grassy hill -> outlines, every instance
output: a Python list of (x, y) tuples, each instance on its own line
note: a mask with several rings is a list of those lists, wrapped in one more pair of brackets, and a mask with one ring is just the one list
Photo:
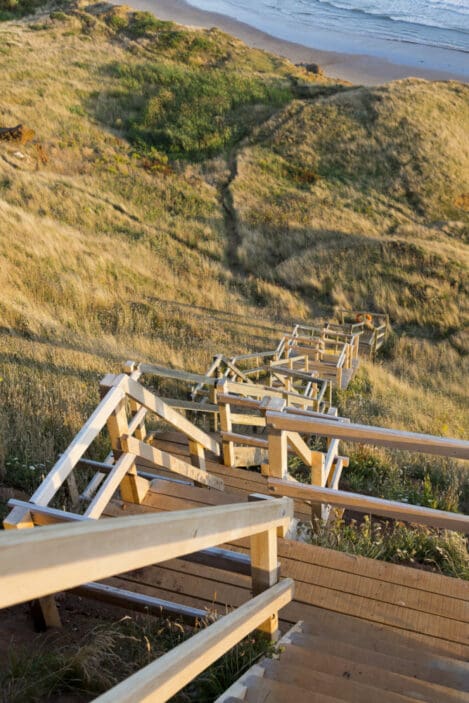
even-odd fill
[[(88, 6), (83, 1), (19, 20), (36, 0), (0, 0), (0, 55), (1, 61), (0, 128), (23, 123), (36, 135), (24, 144), (0, 140), (0, 513), (13, 490), (27, 498), (98, 401), (98, 382), (103, 373), (119, 371), (124, 360), (155, 361), (202, 372), (216, 353), (269, 348), (292, 323), (330, 318), (336, 305), (389, 312), (394, 333), (376, 364), (365, 362), (347, 392), (335, 397), (342, 413), (356, 420), (455, 437), (467, 434), (469, 165), (469, 87), (456, 83), (432, 83), (411, 79), (372, 89), (345, 85), (245, 45), (217, 30), (188, 30), (125, 7)], [(6, 654), (0, 677), (5, 695), (12, 701), (51, 700), (52, 692), (76, 691), (79, 697), (100, 691), (176, 642), (168, 623), (102, 622), (97, 626), (74, 604), (73, 624), (86, 620), (86, 628), (68, 640), (28, 640), (29, 649)], [(453, 510), (469, 510), (468, 469), (453, 461), (360, 448), (353, 449), (344, 482), (353, 490)], [(467, 543), (461, 536), (367, 522), (312, 533), (312, 542), (469, 578)], [(193, 691), (192, 700), (210, 700), (235, 677), (247, 649), (224, 662)], [(108, 449), (98, 445), (97, 458)]]
[(463, 376), (467, 369), (468, 173), (469, 89), (461, 84), (409, 80), (370, 89), (339, 84), (275, 56), (250, 48), (217, 30), (188, 30), (125, 7), (109, 9), (77, 3), (65, 9), (0, 23), (0, 49), (3, 65), (0, 127), (22, 123), (35, 131), (35, 139), (23, 145), (0, 141), (0, 309), (1, 313), (0, 456), (4, 482), (29, 487), (50, 466), (98, 399), (98, 377), (131, 358), (203, 370), (216, 351), (235, 352), (269, 346), (291, 322), (331, 317), (335, 304), (389, 311), (396, 334), (378, 365), (365, 364), (351, 392), (337, 400), (354, 419), (457, 436), (467, 427)]

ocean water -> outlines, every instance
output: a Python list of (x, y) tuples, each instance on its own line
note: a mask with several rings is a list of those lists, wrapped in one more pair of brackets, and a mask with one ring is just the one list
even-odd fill
[[(399, 55), (405, 55), (405, 60), (413, 59), (418, 64), (419, 48), (430, 47), (442, 51), (460, 52), (457, 61), (463, 73), (469, 72), (469, 0), (189, 0), (190, 4), (202, 9), (227, 15), (278, 37), (319, 49), (351, 53), (370, 53), (394, 60)], [(338, 45), (337, 38), (340, 34), (340, 41)]]

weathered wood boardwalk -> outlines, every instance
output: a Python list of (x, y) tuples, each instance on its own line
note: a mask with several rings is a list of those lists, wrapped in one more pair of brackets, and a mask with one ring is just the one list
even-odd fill
[[(415, 642), (430, 646), (439, 654), (469, 661), (469, 583), (428, 572), (346, 554), (287, 539), (279, 539), (278, 551), (282, 576), (295, 579), (295, 598), (280, 614), (283, 630), (300, 620), (319, 621), (321, 617), (331, 614), (350, 616), (360, 622), (373, 623), (387, 632), (398, 632), (408, 646)], [(115, 577), (109, 582), (116, 586), (168, 600), (176, 593), (179, 603), (207, 611), (214, 610), (222, 613), (247, 601), (251, 596), (250, 576), (204, 565), (176, 559), (165, 563)], [(195, 488), (156, 479), (141, 506), (114, 500), (106, 509), (106, 515), (113, 516), (143, 512), (181, 510), (210, 505), (230, 504), (248, 496), (243, 492), (228, 494), (202, 488)], [(249, 553), (248, 541), (244, 540), (224, 546), (239, 552)]]
[[(205, 375), (127, 361), (121, 375), (108, 374), (101, 382), (101, 401), (28, 501), (11, 500), (0, 541), (0, 608), (37, 598), (46, 625), (61, 625), (54, 594), (67, 589), (129, 609), (180, 617), (190, 624), (216, 613), (207, 627), (98, 698), (101, 703), (136, 703), (150, 700), (164, 703), (256, 628), (272, 638), (289, 631), (281, 659), (261, 661), (219, 700), (256, 703), (289, 701), (370, 703), (451, 702), (469, 701), (469, 583), (433, 573), (359, 557), (311, 545), (305, 533), (319, 517), (327, 530), (332, 508), (376, 515), (469, 534), (469, 516), (341, 491), (338, 485), (349, 458), (341, 455), (340, 443), (344, 441), (469, 460), (469, 441), (352, 423), (332, 405), (332, 387), (344, 388), (353, 376), (366, 329), (371, 333), (365, 351), (373, 357), (384, 339), (387, 322), (359, 312), (362, 321), (316, 328), (296, 325), (275, 349), (230, 358), (218, 354)], [(148, 388), (148, 376), (168, 378), (191, 387), (190, 399), (162, 398)], [(103, 462), (86, 458), (86, 451), (106, 427), (112, 449)], [(50, 504), (67, 482), (72, 503), (68, 511)], [(289, 471), (291, 454), (300, 460), (308, 484), (296, 481)]]

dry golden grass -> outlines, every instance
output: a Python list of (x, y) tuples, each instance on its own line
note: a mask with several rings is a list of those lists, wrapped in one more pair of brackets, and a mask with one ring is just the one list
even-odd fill
[[(51, 464), (98, 398), (97, 380), (105, 371), (117, 371), (124, 359), (156, 361), (202, 371), (214, 353), (270, 348), (291, 322), (331, 316), (334, 304), (364, 306), (389, 311), (396, 327), (407, 334), (379, 366), (365, 368), (372, 388), (363, 407), (355, 407), (356, 418), (448, 434), (463, 434), (466, 417), (463, 408), (463, 335), (467, 249), (462, 237), (464, 211), (456, 208), (468, 191), (465, 142), (467, 90), (464, 86), (409, 81), (374, 90), (347, 90), (331, 96), (292, 101), (286, 108), (259, 106), (239, 114), (250, 134), (230, 151), (187, 161), (168, 158), (163, 149), (146, 149), (129, 138), (122, 106), (143, 90), (135, 75), (157, 61), (167, 70), (189, 63), (206, 71), (237, 68), (248, 81), (266, 81), (284, 93), (308, 85), (313, 96), (316, 80), (336, 90), (326, 78), (309, 76), (283, 59), (252, 50), (221, 32), (176, 31), (177, 46), (168, 41), (175, 27), (135, 36), (135, 22), (143, 19), (120, 7), (105, 13), (76, 5), (70, 12), (0, 24), (0, 50), (3, 64), (0, 127), (22, 123), (36, 132), (34, 144), (0, 144), (0, 301), (1, 417), (0, 460), (17, 457), (23, 462)], [(229, 241), (224, 196), (232, 192), (237, 242)], [(125, 80), (114, 67), (128, 67)], [(238, 245), (239, 261), (229, 254)]]

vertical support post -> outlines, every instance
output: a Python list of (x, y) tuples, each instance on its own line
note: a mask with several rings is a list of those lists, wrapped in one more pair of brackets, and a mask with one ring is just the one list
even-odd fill
[(314, 485), (324, 487), (326, 478), (325, 473), (325, 456), (323, 452), (317, 451), (312, 451), (311, 456), (311, 485)]
[[(277, 532), (275, 527), (264, 532), (251, 536), (251, 564), (252, 586), (253, 596), (257, 595), (277, 583), (279, 579), (279, 569), (277, 555)], [(276, 637), (278, 630), (278, 612), (274, 612), (264, 623), (262, 623), (258, 629), (266, 634), (273, 639)]]
[[(30, 610), (34, 625), (36, 630), (41, 631), (47, 628), (61, 628), (62, 624), (54, 595), (49, 595), (32, 601), (30, 605)], [(16, 507), (10, 513), (3, 523), (5, 529), (25, 529), (34, 528), (34, 525), (31, 513), (23, 508)]]
[[(219, 405), (220, 413), (220, 427), (223, 432), (232, 432), (232, 425), (231, 408), (229, 404), (224, 403)], [(235, 465), (235, 459), (234, 442), (223, 440), (222, 445), (223, 462), (225, 466), (232, 467)]]
[[(116, 460), (122, 455), (121, 438), (129, 435), (129, 430), (126, 409), (126, 399), (124, 398), (119, 403), (114, 411), (108, 418), (107, 425), (111, 441), (111, 445), (115, 460)], [(120, 488), (122, 499), (129, 502), (140, 504), (148, 491), (148, 481), (138, 476), (135, 463), (121, 481)]]
[(288, 470), (288, 450), (287, 433), (283, 431), (269, 428), (268, 437), (268, 453), (269, 475), (273, 477), (282, 479), (286, 478)]
[[(217, 400), (218, 390), (216, 386), (214, 386), (210, 389), (209, 394), (210, 402), (216, 406), (218, 404)], [(213, 417), (211, 425), (211, 429), (214, 433), (218, 431), (219, 423), (219, 411), (217, 415), (216, 411), (212, 417)]]
[[(311, 484), (314, 485), (324, 487), (326, 482), (325, 467), (325, 456), (322, 452), (316, 451), (311, 451)], [(313, 504), (311, 509), (312, 511), (312, 520), (323, 518), (324, 514), (323, 506), (320, 504)]]
[(204, 447), (196, 441), (192, 440), (189, 440), (189, 449), (190, 457), (192, 465), (197, 467), (203, 470), (206, 470), (205, 454)]

